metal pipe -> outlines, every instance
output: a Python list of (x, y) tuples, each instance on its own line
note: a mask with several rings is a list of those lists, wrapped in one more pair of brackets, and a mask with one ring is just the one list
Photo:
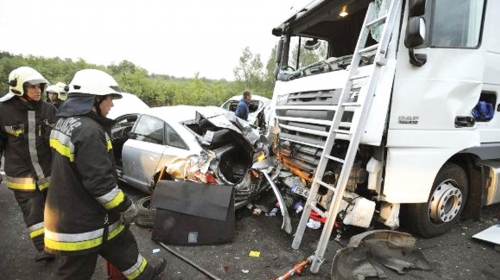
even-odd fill
[(222, 280), (208, 271), (204, 269), (190, 260), (180, 254), (176, 252), (172, 249), (167, 246), (162, 242), (156, 242), (161, 246), (168, 251), (179, 258), (192, 266), (207, 276), (211, 279), (216, 280)]

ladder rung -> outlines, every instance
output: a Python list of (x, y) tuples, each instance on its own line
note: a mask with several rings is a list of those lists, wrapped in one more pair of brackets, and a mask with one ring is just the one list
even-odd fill
[(319, 181), (315, 181), (322, 186), (323, 186), (330, 190), (334, 192), (337, 190), (335, 186), (333, 186), (330, 184), (324, 182), (320, 180), (317, 180)]
[(343, 161), (343, 159), (328, 155), (324, 156), (329, 159), (343, 164), (345, 161), (344, 159)]
[(350, 128), (352, 124), (352, 122), (341, 122), (339, 126), (339, 127)]
[(344, 135), (352, 135), (353, 133), (347, 130), (335, 129), (334, 131), (339, 134)]
[(369, 27), (379, 22), (381, 22), (385, 21), (385, 20), (387, 17), (387, 15), (385, 15), (383, 16), (378, 18), (366, 24), (366, 27)]
[(364, 48), (359, 51), (360, 55), (362, 53), (366, 53), (377, 49), (379, 44), (376, 44), (372, 45), (368, 47)]
[(355, 75), (350, 78), (351, 82), (352, 81), (360, 79), (366, 78), (370, 76), (370, 74), (361, 74), (359, 75)]
[(313, 201), (311, 204), (311, 206), (312, 210), (313, 210), (318, 213), (321, 217), (325, 217), (326, 215), (326, 214), (323, 210), (319, 209), (316, 205), (316, 202)]
[(361, 105), (361, 103), (353, 102), (346, 102), (341, 105), (344, 107), (360, 107)]

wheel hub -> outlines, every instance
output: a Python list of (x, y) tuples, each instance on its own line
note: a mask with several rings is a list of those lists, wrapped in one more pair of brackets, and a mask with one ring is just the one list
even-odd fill
[(461, 190), (454, 185), (452, 181), (446, 181), (439, 185), (435, 190), (430, 200), (429, 207), (429, 211), (431, 219), (436, 222), (440, 223), (444, 223), (449, 222), (455, 218), (458, 214), (463, 202), (463, 196)]

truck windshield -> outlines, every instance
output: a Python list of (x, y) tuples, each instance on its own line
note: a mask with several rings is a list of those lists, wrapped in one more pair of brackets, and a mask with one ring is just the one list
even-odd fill
[(454, 48), (474, 48), (479, 46), (480, 40), (482, 18), (483, 16), (484, 0), (435, 0), (433, 4), (433, 14), (431, 24), (430, 41), (431, 47)]
[(290, 51), (289, 58), (290, 56), (289, 66), (296, 70), (301, 68), (326, 59), (327, 58), (328, 42), (324, 40), (319, 39), (317, 47), (313, 49), (306, 49), (305, 45), (313, 40), (312, 38), (293, 36), (290, 41)]

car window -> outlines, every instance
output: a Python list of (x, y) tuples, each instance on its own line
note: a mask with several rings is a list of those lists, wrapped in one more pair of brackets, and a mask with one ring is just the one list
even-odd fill
[(166, 123), (167, 134), (166, 132), (167, 140), (167, 145), (183, 149), (188, 149), (188, 147), (182, 139), (176, 132), (172, 127), (167, 124)]
[[(237, 100), (230, 100), (223, 105), (222, 108), (229, 111), (235, 112), (238, 104), (240, 102)], [(257, 111), (262, 102), (258, 100), (251, 100), (249, 106), (249, 112), (252, 113)]]
[(261, 102), (257, 100), (251, 100), (250, 104), (249, 105), (249, 112), (252, 113), (258, 110), (259, 108), (259, 106)]
[(164, 145), (165, 122), (152, 116), (142, 115), (134, 129), (134, 138), (137, 140), (151, 143), (160, 144)]

